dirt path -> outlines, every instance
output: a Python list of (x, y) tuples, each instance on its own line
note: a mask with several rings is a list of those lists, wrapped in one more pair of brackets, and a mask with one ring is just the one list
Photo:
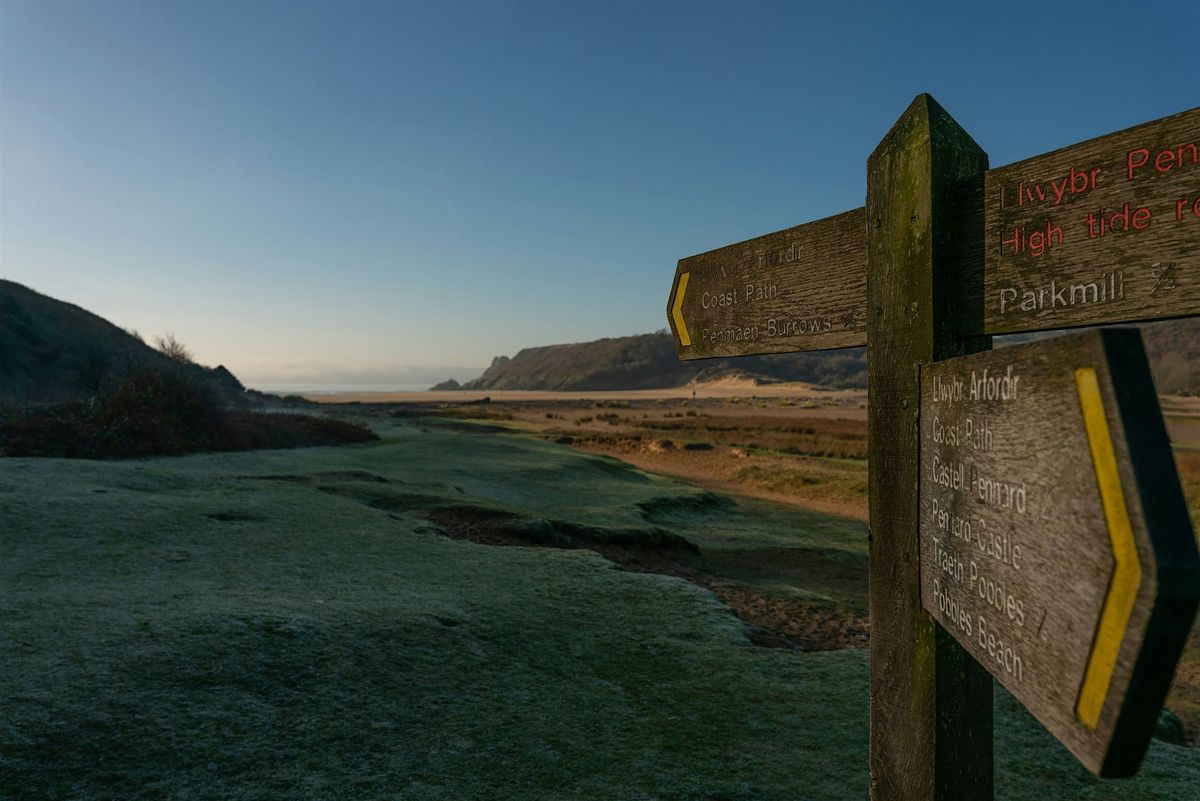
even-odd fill
[[(830, 485), (840, 482), (865, 483), (865, 475), (859, 478), (859, 466), (823, 463), (816, 459), (768, 457), (757, 456), (739, 448), (720, 446), (698, 450), (670, 447), (628, 439), (584, 438), (570, 442), (570, 446), (579, 450), (611, 456), (646, 471), (683, 481), (701, 488), (730, 495), (760, 499), (865, 523), (869, 520), (866, 493), (848, 493)], [(792, 482), (799, 473), (804, 476)]]

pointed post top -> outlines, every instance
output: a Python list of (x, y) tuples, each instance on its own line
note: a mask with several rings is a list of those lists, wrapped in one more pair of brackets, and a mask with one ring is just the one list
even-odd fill
[(936, 142), (939, 146), (972, 152), (982, 156), (985, 152), (936, 100), (930, 93), (922, 93), (916, 96), (871, 154), (869, 161), (873, 160), (883, 153), (911, 147), (914, 140), (927, 139), (931, 142)]

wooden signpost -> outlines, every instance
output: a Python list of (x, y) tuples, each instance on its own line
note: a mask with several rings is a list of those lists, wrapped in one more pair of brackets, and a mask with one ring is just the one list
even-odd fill
[(1126, 776), (1136, 770), (1155, 726), (1196, 607), (1196, 546), (1147, 362), (1136, 330), (1106, 329), (927, 364), (921, 372), (920, 469), (921, 473), (920, 550), (921, 596), (924, 608), (1090, 769), (1103, 776)]
[(986, 155), (929, 95), (920, 95), (867, 160), (867, 207), (679, 261), (666, 308), (679, 358), (691, 359), (868, 345), (871, 671), (871, 798), (877, 801), (991, 801), (992, 792), (992, 680), (993, 675), (1088, 767), (1101, 776), (1130, 776), (1140, 764), (1200, 600), (1200, 560), (1138, 332), (1104, 330), (991, 351), (990, 335), (1200, 315), (1200, 108), (990, 171)]
[(983, 309), (983, 332), (993, 334), (1167, 318), (1200, 313), (1200, 108), (1192, 110), (987, 172), (984, 182), (985, 240), (982, 281), (965, 270), (967, 307)]
[(861, 208), (852, 211), (680, 260), (668, 302), (668, 316), (680, 359), (696, 359), (756, 353), (790, 352), (866, 345), (866, 277), (864, 212)]

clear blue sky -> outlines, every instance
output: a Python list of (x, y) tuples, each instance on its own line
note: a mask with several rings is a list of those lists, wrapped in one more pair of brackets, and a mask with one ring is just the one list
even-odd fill
[(917, 93), (930, 91), (1000, 165), (1195, 106), (1199, 103), (1200, 3), (921, 4), (599, 3), (19, 3), (0, 1), (0, 274), (150, 335), (173, 331), (207, 364), (225, 363), (248, 382), (408, 382), (475, 373), (494, 356), (535, 345), (645, 332), (665, 327), (665, 302), (677, 258), (862, 205), (866, 156)]

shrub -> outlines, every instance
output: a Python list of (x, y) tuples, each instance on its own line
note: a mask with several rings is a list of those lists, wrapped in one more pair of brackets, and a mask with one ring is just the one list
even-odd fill
[(379, 438), (366, 427), (333, 419), (295, 414), (276, 414), (226, 409), (214, 383), (192, 368), (181, 365), (138, 367), (125, 374), (108, 394), (97, 401), (38, 408), (0, 420), (0, 456), (29, 456), (114, 459), (169, 455), (209, 451), (236, 451), (263, 448), (286, 448), (368, 442)]
[(123, 456), (166, 455), (212, 449), (218, 437), (225, 412), (221, 400), (212, 384), (188, 373), (180, 367), (141, 367), (127, 374), (101, 403), (97, 419), (106, 435)]
[(175, 337), (171, 332), (163, 336), (156, 337), (155, 342), (155, 347), (162, 353), (169, 358), (182, 364), (189, 364), (193, 363), (193, 354), (191, 350)]
[(77, 370), (78, 383), (93, 396), (98, 395), (104, 388), (108, 382), (114, 367), (113, 358), (109, 352), (99, 347), (85, 349)]

